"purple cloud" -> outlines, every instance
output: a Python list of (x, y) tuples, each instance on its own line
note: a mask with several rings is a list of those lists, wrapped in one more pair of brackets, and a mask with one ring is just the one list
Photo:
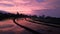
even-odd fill
[(14, 1), (12, 0), (0, 0), (1, 1)]
[(34, 14), (37, 15), (42, 15), (54, 17), (60, 17), (60, 8), (57, 8), (53, 9), (48, 9), (38, 10), (34, 10)]
[(4, 6), (11, 7), (15, 5), (12, 4), (0, 3), (0, 6)]
[(44, 2), (46, 0), (35, 0), (40, 3), (40, 2)]

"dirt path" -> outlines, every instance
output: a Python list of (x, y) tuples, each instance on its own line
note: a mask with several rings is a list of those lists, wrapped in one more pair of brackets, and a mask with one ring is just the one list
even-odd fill
[(29, 22), (24, 19), (22, 20), (18, 20), (17, 22), (22, 25), (32, 29), (39, 32), (43, 34), (60, 34), (60, 28), (57, 28), (45, 25), (39, 24), (41, 25)]

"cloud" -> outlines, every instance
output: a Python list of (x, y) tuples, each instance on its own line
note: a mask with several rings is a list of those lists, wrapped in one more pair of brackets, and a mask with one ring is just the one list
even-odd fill
[(48, 9), (38, 10), (34, 10), (33, 14), (38, 15), (38, 16), (41, 15), (49, 16), (54, 17), (60, 17), (60, 8), (57, 8), (53, 9)]
[[(51, 8), (55, 8), (58, 3), (58, 7), (60, 4), (59, 5), (60, 1), (59, 3), (60, 0), (10, 0), (12, 1), (8, 0), (2, 0), (8, 3), (10, 2), (12, 5), (9, 4), (6, 6), (10, 6), (8, 5), (13, 6), (14, 5), (18, 7), (24, 7), (25, 8), (26, 6), (28, 10), (29, 7), (31, 10), (40, 9), (44, 9), (48, 8), (46, 9)], [(3, 1), (3, 3), (4, 3), (4, 2)], [(21, 8), (19, 8), (19, 9), (20, 9)]]
[(0, 7), (1, 6), (11, 7), (15, 5), (3, 3), (0, 3)]
[(12, 0), (0, 0), (1, 1), (14, 1)]
[(45, 0), (35, 0), (40, 3), (41, 2), (45, 2)]
[[(0, 3), (2, 3), (4, 4), (1, 4), (0, 9), (3, 10), (13, 13), (16, 13), (18, 11), (20, 13), (31, 14), (35, 11), (32, 10), (37, 10), (50, 9), (54, 9), (60, 7), (60, 0), (1, 0)], [(40, 12), (42, 12), (41, 10)]]

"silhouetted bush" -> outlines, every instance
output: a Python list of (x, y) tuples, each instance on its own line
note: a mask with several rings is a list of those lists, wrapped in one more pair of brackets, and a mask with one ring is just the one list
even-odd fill
[(38, 17), (37, 15), (31, 15), (19, 14), (17, 11), (17, 14), (7, 13), (1, 13), (0, 11), (0, 21), (3, 20), (9, 19), (20, 18), (28, 18), (33, 19), (33, 20), (42, 22), (47, 23), (60, 24), (60, 18), (52, 17), (43, 15)]

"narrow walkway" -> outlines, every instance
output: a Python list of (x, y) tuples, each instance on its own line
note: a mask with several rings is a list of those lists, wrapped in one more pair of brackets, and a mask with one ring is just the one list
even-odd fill
[[(25, 27), (29, 27), (28, 28), (33, 30), (39, 32), (39, 34), (60, 34), (60, 28), (56, 28), (54, 27), (41, 24), (37, 24), (32, 22), (27, 21), (24, 19), (20, 20), (22, 19), (17, 19), (19, 20), (14, 20), (20, 25), (23, 25)], [(30, 31), (26, 29), (27, 31), (32, 32)], [(34, 34), (36, 34), (35, 31)], [(20, 26), (20, 27), (21, 27), (21, 26)], [(23, 27), (22, 27), (22, 28), (23, 28)]]
[(13, 22), (20, 27), (21, 27), (27, 30), (28, 31), (29, 31), (33, 34), (40, 34), (40, 33), (29, 28), (25, 26), (18, 24), (15, 20), (17, 19), (13, 19)]

